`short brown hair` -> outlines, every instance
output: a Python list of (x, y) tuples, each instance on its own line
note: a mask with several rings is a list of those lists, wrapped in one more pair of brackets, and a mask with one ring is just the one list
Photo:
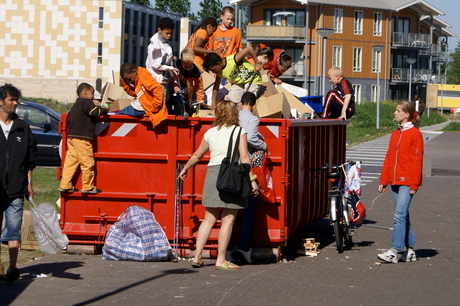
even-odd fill
[(222, 8), (221, 15), (223, 15), (227, 12), (233, 14), (231, 15), (235, 15), (235, 9), (231, 6), (226, 6)]

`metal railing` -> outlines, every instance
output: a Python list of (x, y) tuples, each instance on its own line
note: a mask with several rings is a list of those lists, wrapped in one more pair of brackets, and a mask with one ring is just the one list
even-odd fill
[[(408, 83), (410, 78), (410, 69), (408, 68), (392, 68), (391, 71), (391, 81), (394, 82), (404, 83)], [(431, 71), (432, 70), (426, 69), (412, 69), (412, 82), (415, 83), (425, 83), (430, 81)]]
[(422, 48), (428, 48), (431, 46), (430, 41), (430, 35), (428, 34), (410, 33), (399, 32), (395, 32), (393, 33), (392, 34), (392, 42), (393, 46), (406, 46)]
[(252, 25), (248, 25), (246, 29), (246, 35), (247, 39), (272, 39), (270, 40), (277, 39), (286, 40), (305, 39), (305, 27), (297, 26), (266, 26)]

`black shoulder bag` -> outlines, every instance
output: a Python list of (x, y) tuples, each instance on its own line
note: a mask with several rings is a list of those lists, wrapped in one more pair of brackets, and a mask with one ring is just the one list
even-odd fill
[(228, 147), (227, 156), (222, 160), (216, 184), (218, 191), (230, 195), (242, 198), (246, 198), (250, 196), (252, 189), (249, 174), (251, 167), (251, 165), (247, 163), (240, 163), (239, 158), (239, 142), (242, 128), (240, 128), (235, 145), (233, 149), (233, 155), (232, 152), (232, 143), (234, 131), (238, 127), (235, 127), (230, 136)]

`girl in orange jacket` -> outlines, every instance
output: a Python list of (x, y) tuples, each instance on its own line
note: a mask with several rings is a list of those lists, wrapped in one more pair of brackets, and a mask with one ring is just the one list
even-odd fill
[(387, 262), (398, 263), (397, 251), (403, 251), (405, 246), (407, 248), (400, 260), (408, 262), (416, 260), (416, 255), (413, 249), (417, 242), (415, 235), (410, 224), (409, 211), (409, 207), (413, 196), (422, 184), (422, 176), (424, 144), (422, 135), (418, 128), (419, 117), (415, 110), (415, 106), (413, 102), (401, 101), (398, 104), (394, 113), (395, 121), (399, 122), (399, 128), (392, 133), (390, 140), (388, 149), (382, 169), (378, 191), (383, 193), (389, 183), (393, 192), (394, 202), (394, 226), (392, 242), (390, 249), (378, 255), (378, 258)]

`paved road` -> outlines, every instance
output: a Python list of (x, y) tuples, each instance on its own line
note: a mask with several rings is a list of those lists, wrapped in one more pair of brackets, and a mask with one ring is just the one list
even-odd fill
[[(423, 186), (414, 198), (411, 210), (412, 223), (419, 242), (416, 251), (419, 260), (414, 263), (378, 264), (377, 253), (389, 247), (392, 231), (384, 229), (392, 226), (393, 205), (390, 193), (378, 194), (376, 180), (369, 182), (363, 189), (363, 200), (368, 210), (366, 224), (379, 227), (361, 226), (354, 240), (356, 244), (353, 249), (342, 254), (336, 252), (331, 229), (327, 221), (322, 221), (310, 227), (299, 235), (304, 238), (315, 237), (320, 243), (320, 254), (316, 257), (299, 256), (290, 262), (244, 266), (241, 271), (219, 271), (214, 269), (212, 260), (206, 261), (207, 266), (202, 269), (191, 269), (188, 262), (123, 262), (105, 261), (99, 256), (63, 254), (45, 257), (20, 266), (22, 278), (13, 284), (0, 282), (0, 305), (82, 305), (115, 304), (138, 305), (331, 305), (458, 305), (460, 298), (460, 251), (459, 238), (460, 202), (455, 191), (460, 184), (460, 133), (449, 132), (439, 135), (426, 144), (426, 157), (431, 158), (433, 176), (425, 177)], [(43, 278), (33, 277), (41, 272), (47, 276)]]

